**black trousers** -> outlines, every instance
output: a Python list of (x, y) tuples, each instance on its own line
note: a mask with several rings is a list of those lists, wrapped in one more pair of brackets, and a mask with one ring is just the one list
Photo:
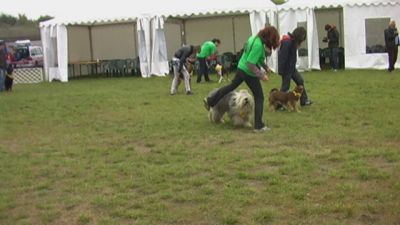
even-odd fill
[(301, 85), (304, 87), (303, 92), (300, 98), (300, 104), (303, 105), (307, 102), (308, 98), (306, 90), (304, 83), (304, 80), (301, 75), (296, 69), (293, 73), (283, 74), (281, 74), (282, 79), (282, 83), (280, 91), (284, 92), (288, 92), (290, 88), (290, 83), (292, 79), (296, 84), (297, 85)]
[(334, 47), (330, 48), (330, 60), (329, 58), (330, 64), (332, 69), (340, 69), (339, 66), (339, 48), (337, 47)]
[(245, 72), (240, 69), (238, 69), (234, 78), (230, 84), (225, 86), (221, 88), (212, 96), (207, 99), (208, 104), (212, 107), (216, 105), (224, 96), (234, 90), (244, 81), (251, 90), (254, 97), (255, 105), (255, 113), (254, 117), (255, 119), (254, 128), (257, 129), (263, 128), (265, 126), (262, 120), (264, 104), (264, 96), (262, 87), (259, 78), (250, 76), (245, 74)]
[(389, 66), (388, 70), (390, 71), (394, 70), (394, 66), (397, 60), (398, 51), (398, 47), (396, 46), (393, 48), (387, 48), (388, 56)]
[(199, 82), (200, 84), (203, 74), (206, 82), (210, 81), (208, 72), (208, 68), (206, 63), (206, 59), (204, 58), (198, 58), (199, 64), (199, 69), (197, 78), (197, 82), (198, 84)]

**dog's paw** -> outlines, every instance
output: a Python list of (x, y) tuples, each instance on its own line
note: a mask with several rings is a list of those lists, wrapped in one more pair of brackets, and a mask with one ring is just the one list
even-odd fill
[(244, 127), (248, 128), (252, 128), (254, 126), (249, 122), (248, 122), (244, 124)]

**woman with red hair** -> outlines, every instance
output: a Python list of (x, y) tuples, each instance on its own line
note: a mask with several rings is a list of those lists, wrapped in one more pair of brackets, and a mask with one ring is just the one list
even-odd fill
[(214, 106), (227, 94), (236, 89), (244, 81), (253, 93), (255, 105), (254, 126), (254, 132), (262, 132), (270, 129), (264, 124), (262, 120), (264, 104), (264, 95), (260, 80), (266, 81), (269, 79), (267, 73), (271, 72), (266, 64), (265, 47), (270, 50), (275, 49), (279, 46), (279, 34), (276, 28), (272, 26), (269, 26), (259, 31), (257, 35), (250, 36), (245, 45), (244, 51), (238, 63), (238, 69), (234, 78), (230, 84), (221, 88), (213, 95), (204, 99), (204, 103), (207, 110)]

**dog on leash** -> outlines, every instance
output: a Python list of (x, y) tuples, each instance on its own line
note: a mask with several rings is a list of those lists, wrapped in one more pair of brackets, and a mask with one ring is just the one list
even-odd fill
[[(252, 127), (253, 122), (254, 108), (254, 99), (252, 95), (246, 90), (243, 89), (238, 91), (233, 91), (224, 96), (216, 105), (210, 108), (209, 113), (209, 120), (214, 123), (224, 123), (223, 117), (226, 113), (233, 122), (234, 126), (241, 127)], [(214, 90), (209, 93), (209, 97), (214, 95), (218, 90)]]
[(290, 92), (284, 92), (277, 90), (279, 89), (274, 88), (270, 91), (269, 98), (269, 107), (270, 111), (275, 111), (278, 107), (280, 105), (284, 106), (286, 108), (290, 111), (300, 112), (299, 107), (299, 100), (304, 88), (302, 85), (298, 85), (300, 86), (296, 86), (294, 90)]
[(229, 73), (225, 70), (224, 69), (222, 65), (218, 64), (215, 66), (215, 70), (219, 78), (218, 84), (219, 83), (220, 83), (225, 80), (228, 81), (229, 81), (228, 74)]

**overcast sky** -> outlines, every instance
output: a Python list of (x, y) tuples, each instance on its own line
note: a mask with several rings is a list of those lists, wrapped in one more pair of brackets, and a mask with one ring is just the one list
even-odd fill
[[(55, 1), (47, 0), (1, 0), (1, 5), (0, 12), (3, 13), (10, 14), (16, 16), (19, 14), (25, 14), (28, 18), (32, 19), (36, 19), (42, 15), (51, 15), (53, 16), (62, 14), (71, 9), (73, 9), (72, 4), (70, 7), (65, 3), (68, 1), (63, 1), (53, 0)], [(70, 0), (70, 2), (77, 2), (74, 0)], [(64, 8), (64, 10), (60, 9)], [(84, 0), (81, 1), (84, 2)]]
[[(138, 0), (114, 0), (105, 2), (98, 0), (0, 0), (0, 13), (10, 14), (16, 16), (19, 14), (24, 14), (31, 19), (36, 19), (42, 15), (48, 15), (63, 18), (71, 18), (71, 14), (88, 14), (86, 15), (94, 14), (98, 15), (100, 12), (107, 15), (112, 6), (119, 5), (126, 5), (126, 7), (119, 7), (120, 11), (122, 8), (121, 15), (123, 16), (129, 12), (133, 14), (137, 13), (136, 9), (137, 9)], [(177, 0), (146, 0), (141, 2), (140, 7), (142, 11), (151, 11), (155, 8), (166, 7), (166, 2), (179, 1)], [(114, 11), (109, 14), (116, 14)]]
[[(139, 14), (146, 13), (179, 11), (196, 10), (200, 12), (205, 12), (212, 8), (219, 9), (224, 8), (240, 9), (250, 7), (261, 7), (270, 2), (269, 0), (146, 0), (142, 1), (138, 4), (139, 0), (113, 0), (109, 1), (91, 0), (0, 0), (0, 12), (13, 15), (24, 14), (31, 19), (36, 19), (42, 15), (49, 15), (61, 19), (88, 18), (127, 17), (133, 16)], [(113, 11), (113, 9), (118, 9)]]

